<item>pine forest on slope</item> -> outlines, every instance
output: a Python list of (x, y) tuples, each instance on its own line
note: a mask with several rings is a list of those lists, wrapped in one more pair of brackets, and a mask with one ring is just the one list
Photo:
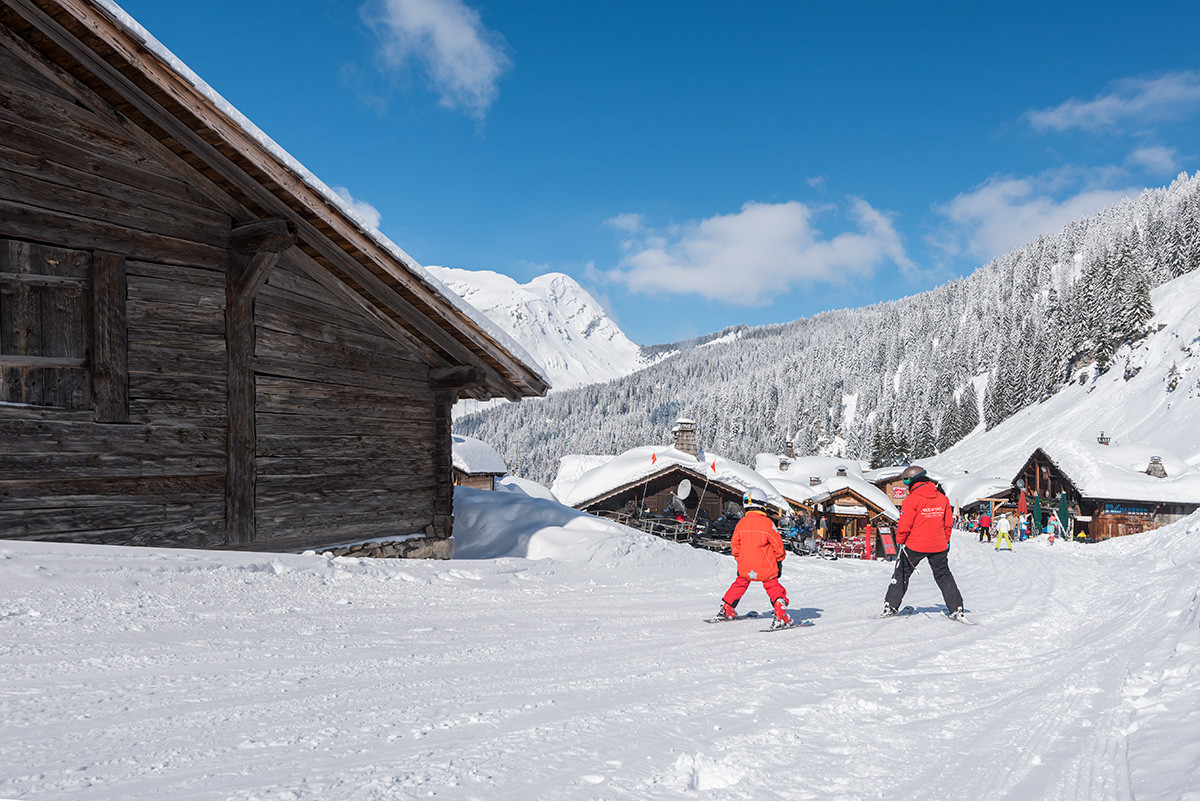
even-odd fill
[(514, 473), (549, 485), (562, 455), (585, 453), (616, 454), (635, 446), (669, 441), (671, 424), (681, 415), (696, 419), (702, 446), (742, 463), (791, 439), (799, 453), (824, 452), (881, 463), (902, 453), (919, 459), (947, 449), (982, 422), (987, 429), (1063, 386), (1077, 366), (1094, 361), (1102, 372), (1122, 344), (1140, 339), (1151, 316), (1150, 289), (1200, 266), (1200, 175), (1180, 175), (1168, 188), (1151, 190), (1027, 244), (977, 269), (973, 274), (924, 293), (863, 308), (831, 311), (785, 324), (740, 329), (734, 337), (705, 338), (707, 345), (690, 344), (653, 366), (618, 379), (491, 409), (456, 420), (455, 431), (493, 443)]

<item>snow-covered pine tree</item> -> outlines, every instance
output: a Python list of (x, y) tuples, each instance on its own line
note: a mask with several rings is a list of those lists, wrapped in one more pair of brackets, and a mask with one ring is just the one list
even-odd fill
[(961, 424), (959, 440), (971, 433), (979, 424), (979, 401), (974, 382), (968, 382), (961, 396)]
[(936, 453), (936, 446), (933, 429), (932, 414), (926, 410), (919, 418), (913, 434), (912, 445), (912, 455), (914, 459), (920, 459), (932, 456)]

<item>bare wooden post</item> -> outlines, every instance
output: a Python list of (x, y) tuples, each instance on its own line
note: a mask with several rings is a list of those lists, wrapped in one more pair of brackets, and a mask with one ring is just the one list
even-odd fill
[(225, 507), (226, 544), (232, 545), (253, 542), (255, 538), (255, 499), (256, 465), (254, 350), (255, 346), (254, 299), (283, 252), (295, 243), (295, 235), (285, 220), (275, 219), (256, 222), (236, 227), (232, 231), (226, 282), (226, 342), (228, 366), (228, 390)]
[(124, 257), (114, 253), (96, 252), (92, 269), (92, 377), (96, 422), (123, 423), (128, 421), (128, 362), (126, 320), (126, 270)]
[(434, 470), (438, 480), (436, 484), (432, 527), (435, 536), (447, 540), (453, 533), (453, 465), (451, 425), (452, 421), (451, 409), (459, 394), (483, 383), (487, 376), (482, 369), (472, 366), (459, 365), (432, 369), (429, 375), (429, 385), (435, 392), (435, 435)]

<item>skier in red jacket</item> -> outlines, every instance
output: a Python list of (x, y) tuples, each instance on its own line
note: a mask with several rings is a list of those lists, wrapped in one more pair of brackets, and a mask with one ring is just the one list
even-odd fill
[(920, 466), (913, 465), (903, 470), (902, 480), (911, 490), (902, 504), (900, 520), (897, 529), (897, 541), (900, 546), (900, 555), (885, 600), (884, 617), (895, 615), (907, 590), (909, 579), (921, 561), (928, 558), (934, 578), (943, 596), (948, 615), (955, 619), (963, 619), (963, 599), (948, 565), (948, 554), (954, 512), (948, 499)]
[(738, 523), (731, 537), (731, 551), (737, 562), (738, 575), (724, 596), (718, 617), (726, 619), (736, 617), (735, 607), (753, 580), (761, 582), (773, 606), (776, 618), (771, 627), (787, 626), (792, 622), (786, 611), (788, 603), (785, 589), (778, 580), (786, 553), (781, 536), (764, 510), (764, 493), (758, 489), (751, 489), (744, 494), (743, 503), (746, 513)]

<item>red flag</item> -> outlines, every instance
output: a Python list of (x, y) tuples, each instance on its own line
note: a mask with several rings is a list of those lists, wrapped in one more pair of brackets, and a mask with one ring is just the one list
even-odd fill
[(656, 454), (652, 453), (652, 454), (651, 460), (652, 464), (656, 464), (657, 458)]
[(715, 459), (711, 464), (710, 467), (715, 474), (716, 470), (716, 466)]
[(1020, 492), (1017, 507), (1017, 511), (1018, 515), (1024, 516), (1028, 510), (1025, 492), (1022, 488)]

